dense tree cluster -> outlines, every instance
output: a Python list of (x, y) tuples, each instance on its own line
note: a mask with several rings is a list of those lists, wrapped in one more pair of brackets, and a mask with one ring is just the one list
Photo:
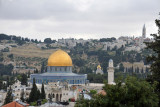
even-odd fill
[(0, 64), (0, 75), (11, 75), (12, 74), (13, 66), (12, 64), (4, 65), (5, 64)]
[(41, 41), (39, 41), (36, 39), (32, 39), (21, 37), (20, 37), (13, 35), (0, 34), (0, 41), (3, 40), (14, 40), (18, 45), (22, 45), (26, 43), (27, 42), (41, 43)]
[(74, 66), (75, 65), (79, 67), (81, 67), (85, 65), (86, 64), (85, 60), (78, 58), (80, 59), (73, 59)]
[(112, 42), (116, 40), (116, 38), (114, 37), (110, 38), (103, 38), (98, 41), (102, 42)]
[(57, 42), (55, 41), (57, 40), (53, 40), (50, 38), (45, 38), (44, 41), (44, 43), (49, 44)]
[(42, 84), (41, 93), (39, 90), (36, 85), (35, 80), (34, 78), (33, 80), (33, 84), (29, 97), (28, 102), (31, 102), (29, 103), (34, 102), (40, 99), (45, 99), (45, 95), (44, 84)]
[(99, 74), (88, 73), (90, 74), (87, 75), (87, 79), (91, 82), (89, 83), (104, 83), (102, 82), (107, 81), (108, 77), (108, 74), (107, 73), (103, 75)]
[(82, 99), (77, 102), (75, 106), (76, 107), (158, 107), (158, 97), (156, 93), (154, 91), (156, 83), (152, 85), (151, 85), (147, 82), (143, 80), (138, 80), (137, 78), (133, 77), (127, 77), (125, 80), (125, 84), (123, 84), (121, 80), (118, 80), (116, 83), (116, 85), (108, 85), (107, 82), (103, 88), (106, 93), (106, 95), (96, 94), (98, 95), (92, 96), (94, 97), (90, 100)]

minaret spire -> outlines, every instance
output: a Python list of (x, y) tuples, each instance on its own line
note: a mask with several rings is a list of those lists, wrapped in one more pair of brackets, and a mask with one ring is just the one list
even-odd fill
[(115, 84), (114, 81), (114, 71), (113, 60), (111, 58), (109, 61), (107, 72), (108, 70), (108, 84)]

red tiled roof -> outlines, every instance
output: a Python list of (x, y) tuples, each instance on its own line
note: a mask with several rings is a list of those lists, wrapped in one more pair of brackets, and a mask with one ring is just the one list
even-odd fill
[(15, 101), (12, 102), (2, 106), (3, 107), (28, 107), (30, 105), (25, 106), (20, 104)]
[(106, 93), (104, 90), (103, 90), (101, 90), (98, 94), (104, 95), (105, 97)]

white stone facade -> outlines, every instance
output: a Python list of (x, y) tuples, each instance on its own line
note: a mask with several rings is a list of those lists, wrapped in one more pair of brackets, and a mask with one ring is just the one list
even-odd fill
[(108, 84), (115, 84), (114, 81), (114, 71), (113, 60), (111, 58), (109, 61), (107, 72), (108, 70)]

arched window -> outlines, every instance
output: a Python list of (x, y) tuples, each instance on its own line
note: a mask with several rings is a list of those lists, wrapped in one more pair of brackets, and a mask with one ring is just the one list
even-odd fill
[(53, 98), (55, 98), (55, 95), (53, 93)]
[(56, 96), (56, 101), (59, 101), (58, 98), (59, 100), (59, 97), (57, 93)]

